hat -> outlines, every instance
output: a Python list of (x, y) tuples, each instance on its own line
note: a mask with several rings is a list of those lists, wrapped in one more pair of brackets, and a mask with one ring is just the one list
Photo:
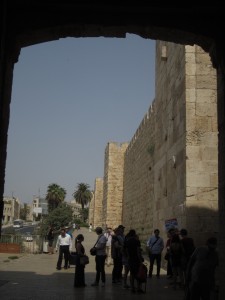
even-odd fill
[(120, 228), (124, 229), (126, 228), (122, 225), (119, 225), (118, 228)]

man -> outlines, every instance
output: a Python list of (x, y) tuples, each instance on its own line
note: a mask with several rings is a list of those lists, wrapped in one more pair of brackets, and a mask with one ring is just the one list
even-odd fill
[[(66, 226), (65, 228), (67, 235), (68, 233), (71, 237), (71, 241), (73, 241), (73, 235), (71, 230), (69, 226)], [(68, 260), (68, 266), (66, 267), (70, 268), (70, 264)]]
[(120, 229), (119, 227), (114, 229), (114, 235), (112, 236), (111, 249), (111, 255), (113, 259), (112, 281), (113, 284), (121, 284), (122, 282), (122, 271), (123, 267), (122, 258), (122, 251), (124, 243), (122, 236), (121, 237), (122, 233), (121, 228)]
[(189, 300), (210, 300), (211, 292), (215, 286), (215, 270), (218, 265), (219, 260), (217, 250), (216, 252), (217, 244), (217, 239), (214, 237), (207, 239), (206, 246), (201, 246), (196, 248), (189, 261), (187, 269), (187, 283), (189, 290), (190, 296)]
[(156, 275), (158, 279), (160, 277), (161, 259), (161, 254), (164, 248), (164, 244), (163, 240), (159, 235), (160, 232), (159, 229), (155, 229), (154, 231), (154, 235), (150, 237), (148, 241), (147, 242), (147, 246), (149, 250), (149, 256), (150, 264), (149, 273), (149, 277), (152, 277), (153, 268), (155, 260), (156, 260), (157, 268), (157, 273)]
[(188, 235), (188, 231), (184, 228), (180, 230), (180, 234), (181, 242), (183, 246), (184, 254), (184, 258), (182, 261), (182, 267), (184, 274), (184, 278), (186, 282), (186, 272), (187, 266), (191, 256), (193, 253), (195, 249), (194, 240), (190, 237)]
[(95, 247), (97, 251), (96, 254), (95, 258), (96, 266), (96, 277), (95, 282), (91, 285), (93, 286), (97, 286), (99, 285), (100, 277), (102, 282), (102, 287), (106, 286), (105, 285), (106, 276), (105, 275), (105, 268), (106, 250), (106, 244), (107, 240), (103, 233), (103, 229), (100, 227), (96, 227), (95, 231), (98, 236), (98, 238)]
[(56, 268), (57, 270), (61, 270), (61, 266), (63, 258), (64, 255), (64, 258), (65, 262), (64, 269), (67, 269), (68, 267), (69, 257), (70, 253), (72, 250), (72, 240), (70, 235), (66, 233), (66, 229), (65, 228), (61, 229), (61, 233), (58, 237), (56, 245), (56, 253), (59, 249), (59, 255)]
[(112, 228), (108, 227), (110, 228), (107, 228), (105, 234), (104, 232), (104, 236), (107, 238), (106, 249), (106, 253), (107, 257), (106, 259), (106, 263), (108, 267), (111, 265), (111, 246), (113, 231), (112, 233)]

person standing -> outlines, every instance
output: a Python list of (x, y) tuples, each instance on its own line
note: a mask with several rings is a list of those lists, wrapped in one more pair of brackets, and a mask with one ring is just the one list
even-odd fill
[[(125, 240), (124, 248), (126, 249), (128, 257), (128, 262), (130, 273), (131, 293), (137, 293), (141, 294), (145, 292), (142, 289), (142, 284), (137, 278), (137, 276), (140, 265), (143, 261), (144, 260), (141, 253), (141, 246), (140, 241), (134, 229), (131, 229), (127, 235), (126, 239)], [(137, 290), (135, 286), (135, 285), (135, 281), (137, 281)]]
[(64, 227), (62, 230), (61, 228), (61, 233), (58, 237), (56, 245), (56, 253), (59, 249), (59, 253), (56, 270), (61, 270), (61, 267), (63, 258), (63, 256), (65, 261), (64, 268), (65, 269), (69, 268), (68, 267), (69, 257), (70, 253), (72, 250), (72, 240), (70, 235), (66, 233), (66, 229)]
[(121, 284), (122, 282), (122, 272), (123, 266), (122, 259), (122, 255), (123, 245), (124, 247), (123, 241), (121, 237), (121, 229), (119, 228), (115, 228), (114, 231), (114, 235), (112, 236), (112, 240), (111, 253), (113, 261), (112, 279), (112, 283), (115, 284)]
[(167, 261), (167, 278), (169, 279), (173, 277), (172, 267), (171, 263), (170, 248), (172, 236), (175, 234), (175, 231), (172, 227), (167, 233), (167, 235), (168, 239), (167, 239), (165, 247), (166, 249), (166, 253), (165, 258)]
[(90, 223), (89, 226), (89, 232), (92, 232), (92, 223)]
[(182, 268), (184, 275), (184, 283), (185, 285), (186, 277), (186, 272), (187, 266), (191, 256), (193, 253), (195, 249), (194, 240), (190, 237), (188, 235), (188, 231), (184, 228), (180, 230), (181, 243), (182, 243), (184, 251), (184, 258), (182, 262)]
[(217, 247), (217, 239), (214, 237), (210, 237), (207, 241), (205, 246), (201, 246), (196, 248), (191, 257), (188, 264), (187, 269), (187, 284), (189, 291), (189, 298), (187, 299), (194, 300), (210, 300), (211, 293), (215, 286), (215, 270), (219, 263), (218, 253), (216, 249)]
[(82, 257), (85, 253), (85, 249), (82, 243), (84, 240), (84, 236), (81, 234), (80, 234), (76, 237), (75, 242), (75, 247), (78, 258), (75, 269), (74, 286), (75, 287), (84, 287), (86, 286), (85, 281), (85, 275), (84, 268), (85, 270), (85, 265), (80, 264), (80, 257)]
[(103, 233), (103, 229), (100, 227), (96, 227), (95, 231), (98, 236), (98, 238), (97, 242), (95, 246), (96, 250), (97, 250), (95, 258), (96, 268), (96, 275), (95, 282), (90, 286), (98, 286), (99, 284), (100, 278), (102, 282), (102, 287), (106, 286), (105, 285), (106, 278), (105, 273), (105, 268), (106, 250), (106, 244), (107, 240)]
[(182, 267), (185, 255), (184, 252), (184, 248), (182, 243), (180, 239), (178, 234), (174, 234), (171, 239), (170, 247), (170, 251), (169, 249), (171, 263), (173, 276), (173, 288), (176, 289), (178, 284), (182, 289), (184, 286), (184, 275)]
[(159, 235), (160, 232), (159, 229), (155, 229), (154, 231), (154, 235), (150, 237), (148, 241), (147, 240), (147, 245), (149, 249), (149, 256), (150, 264), (149, 273), (149, 277), (152, 277), (153, 268), (155, 260), (156, 260), (157, 268), (157, 272), (156, 276), (159, 278), (160, 277), (161, 259), (161, 254), (164, 248), (164, 242), (162, 238)]
[(51, 226), (50, 224), (49, 229), (47, 234), (48, 246), (48, 251), (49, 253), (47, 254), (54, 254), (53, 244), (54, 240), (54, 232), (52, 224)]
[(112, 235), (112, 230), (111, 228), (107, 228), (106, 233), (105, 231), (104, 235), (107, 239), (106, 248), (106, 255), (107, 255), (106, 259), (106, 263), (108, 267), (111, 265), (111, 251)]

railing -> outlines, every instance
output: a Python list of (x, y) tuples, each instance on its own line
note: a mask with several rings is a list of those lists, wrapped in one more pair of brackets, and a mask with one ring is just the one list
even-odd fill
[(21, 249), (21, 253), (30, 253), (35, 254), (42, 253), (43, 251), (44, 244), (45, 240), (45, 238), (39, 235), (34, 235), (26, 236), (20, 235), (6, 234), (2, 234), (0, 238), (0, 243), (17, 244), (19, 244)]

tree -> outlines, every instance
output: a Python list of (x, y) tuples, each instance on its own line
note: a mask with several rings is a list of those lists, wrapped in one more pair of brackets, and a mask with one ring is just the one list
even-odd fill
[(27, 216), (28, 216), (30, 212), (30, 208), (25, 202), (24, 205), (20, 210), (20, 218), (23, 220), (27, 220)]
[(77, 183), (77, 188), (73, 194), (74, 200), (75, 198), (76, 203), (80, 204), (82, 208), (82, 213), (83, 221), (85, 221), (85, 217), (84, 208), (91, 200), (93, 195), (89, 188), (89, 185), (84, 183), (79, 183), (78, 185)]
[(40, 234), (44, 236), (47, 234), (47, 233), (49, 225), (52, 225), (55, 231), (59, 232), (61, 228), (62, 228), (69, 225), (69, 224), (73, 222), (73, 211), (70, 205), (67, 205), (69, 204), (65, 202), (61, 202), (55, 209), (50, 212), (48, 216), (45, 217), (42, 224), (41, 223)]
[(46, 199), (48, 202), (48, 209), (49, 213), (55, 209), (65, 200), (66, 194), (66, 190), (58, 185), (59, 184), (53, 183), (49, 185), (47, 191)]

